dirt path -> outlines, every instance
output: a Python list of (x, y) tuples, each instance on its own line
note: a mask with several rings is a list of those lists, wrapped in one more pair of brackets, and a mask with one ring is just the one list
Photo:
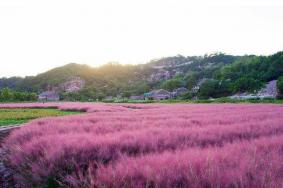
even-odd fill
[(12, 174), (11, 170), (9, 170), (5, 164), (5, 160), (7, 159), (7, 152), (2, 148), (2, 144), (5, 138), (15, 129), (19, 128), (22, 125), (12, 125), (8, 126), (2, 127), (0, 129), (0, 187), (3, 188), (11, 188), (16, 186), (13, 186)]
[(20, 127), (21, 125), (19, 124), (14, 125), (4, 126), (0, 127), (0, 147), (1, 147), (3, 140), (9, 135), (11, 131), (15, 129)]

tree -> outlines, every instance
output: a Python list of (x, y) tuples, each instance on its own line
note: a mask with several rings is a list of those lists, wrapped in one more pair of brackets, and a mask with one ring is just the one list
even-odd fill
[(104, 99), (105, 98), (105, 94), (101, 92), (97, 94), (97, 99), (100, 101)]
[(188, 89), (192, 89), (197, 83), (197, 78), (196, 74), (192, 74), (188, 76), (187, 76), (186, 80), (186, 84), (188, 88)]
[(182, 94), (178, 97), (183, 100), (192, 99), (194, 96), (194, 94), (190, 92), (187, 92)]
[(37, 100), (38, 97), (36, 93), (33, 92), (29, 94), (29, 99), (30, 101), (34, 101)]
[(263, 84), (262, 82), (253, 78), (248, 77), (244, 76), (245, 77), (241, 77), (234, 82), (232, 86), (233, 89), (232, 89), (234, 93), (237, 92), (243, 92), (247, 91), (252, 92), (261, 88)]
[(279, 94), (279, 98), (283, 98), (283, 76), (279, 77), (279, 79), (277, 81), (277, 87)]
[(149, 92), (150, 88), (148, 84), (146, 82), (142, 82), (140, 83), (136, 83), (135, 86), (134, 93), (138, 95), (141, 94), (148, 92)]
[(13, 99), (13, 95), (12, 91), (8, 88), (3, 88), (5, 89), (2, 89), (1, 93), (1, 97), (3, 101), (12, 101)]
[(182, 81), (178, 79), (171, 79), (166, 81), (161, 85), (162, 90), (163, 89), (167, 89), (165, 90), (173, 91), (173, 90), (182, 86)]
[(283, 75), (283, 52), (279, 52), (271, 56), (269, 56), (267, 64), (268, 64), (268, 69), (265, 69), (264, 71), (267, 79), (269, 79), (266, 81), (277, 79), (278, 77)]
[(130, 98), (131, 94), (129, 91), (125, 91), (122, 95), (123, 98)]
[(198, 97), (202, 99), (206, 99), (210, 97), (215, 97), (216, 93), (217, 93), (218, 81), (214, 80), (208, 80), (203, 83), (202, 83), (198, 92)]
[(204, 99), (210, 98), (210, 97), (214, 98), (223, 97), (228, 95), (231, 93), (229, 89), (229, 83), (224, 81), (214, 80), (206, 80), (200, 87), (198, 94), (198, 97)]

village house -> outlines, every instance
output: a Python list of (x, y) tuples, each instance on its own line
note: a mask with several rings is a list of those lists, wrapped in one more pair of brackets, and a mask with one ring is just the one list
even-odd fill
[(170, 99), (171, 97), (171, 93), (169, 91), (162, 89), (157, 89), (159, 90), (154, 90), (148, 93), (145, 93), (144, 96), (145, 98), (150, 99), (159, 100)]
[(117, 94), (116, 97), (116, 99), (122, 99), (122, 94)]
[(130, 96), (130, 99), (133, 100), (144, 100), (144, 96), (143, 95), (139, 95), (137, 96)]
[(104, 99), (107, 100), (113, 100), (114, 99), (113, 96), (108, 96)]
[(41, 101), (59, 101), (59, 94), (57, 92), (53, 91), (46, 91), (41, 93), (40, 93), (38, 97), (38, 100)]

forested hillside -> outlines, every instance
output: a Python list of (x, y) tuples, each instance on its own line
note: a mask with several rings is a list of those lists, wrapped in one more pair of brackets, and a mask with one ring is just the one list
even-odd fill
[[(130, 95), (139, 95), (150, 90), (162, 88), (171, 91), (180, 87), (185, 87), (192, 91), (197, 88), (197, 92), (193, 94), (203, 98), (228, 96), (236, 93), (247, 92), (255, 92), (261, 88), (266, 82), (279, 79), (278, 86), (283, 79), (278, 77), (283, 76), (283, 51), (270, 56), (256, 56), (252, 55), (242, 56), (233, 56), (220, 53), (202, 56), (189, 56), (187, 57), (179, 55), (172, 57), (167, 57), (153, 60), (145, 64), (135, 65), (122, 65), (118, 63), (109, 63), (100, 67), (95, 68), (85, 65), (72, 63), (61, 67), (55, 68), (39, 75), (22, 78), (18, 77), (4, 78), (0, 79), (0, 88), (10, 88), (17, 91), (32, 91), (37, 93), (48, 90), (55, 90), (61, 93), (61, 96), (67, 98), (74, 98), (78, 100), (84, 100), (88, 98), (103, 98), (107, 96), (114, 96), (127, 93)], [(75, 78), (84, 81), (77, 92), (65, 92), (65, 83)]]

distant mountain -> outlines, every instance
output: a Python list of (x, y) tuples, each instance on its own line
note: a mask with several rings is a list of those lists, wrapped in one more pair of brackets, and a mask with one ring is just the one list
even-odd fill
[(202, 56), (189, 56), (187, 57), (180, 55), (153, 60), (145, 64), (135, 65), (123, 65), (116, 63), (109, 63), (97, 68), (94, 68), (87, 65), (71, 63), (64, 66), (55, 68), (43, 73), (34, 76), (22, 78), (18, 77), (4, 78), (0, 79), (0, 88), (8, 87), (16, 90), (25, 91), (34, 91), (38, 93), (47, 90), (56, 90), (66, 97), (71, 96), (80, 99), (80, 95), (84, 95), (89, 94), (88, 97), (95, 94), (96, 97), (114, 96), (128, 92), (132, 95), (138, 95), (153, 89), (163, 88), (169, 90), (179, 87), (185, 87), (189, 89), (198, 88), (203, 82), (214, 90), (222, 91), (211, 96), (213, 97), (224, 96), (239, 92), (251, 91), (260, 89), (264, 83), (278, 78), (283, 75), (283, 51), (270, 56), (233, 56), (220, 53)]

